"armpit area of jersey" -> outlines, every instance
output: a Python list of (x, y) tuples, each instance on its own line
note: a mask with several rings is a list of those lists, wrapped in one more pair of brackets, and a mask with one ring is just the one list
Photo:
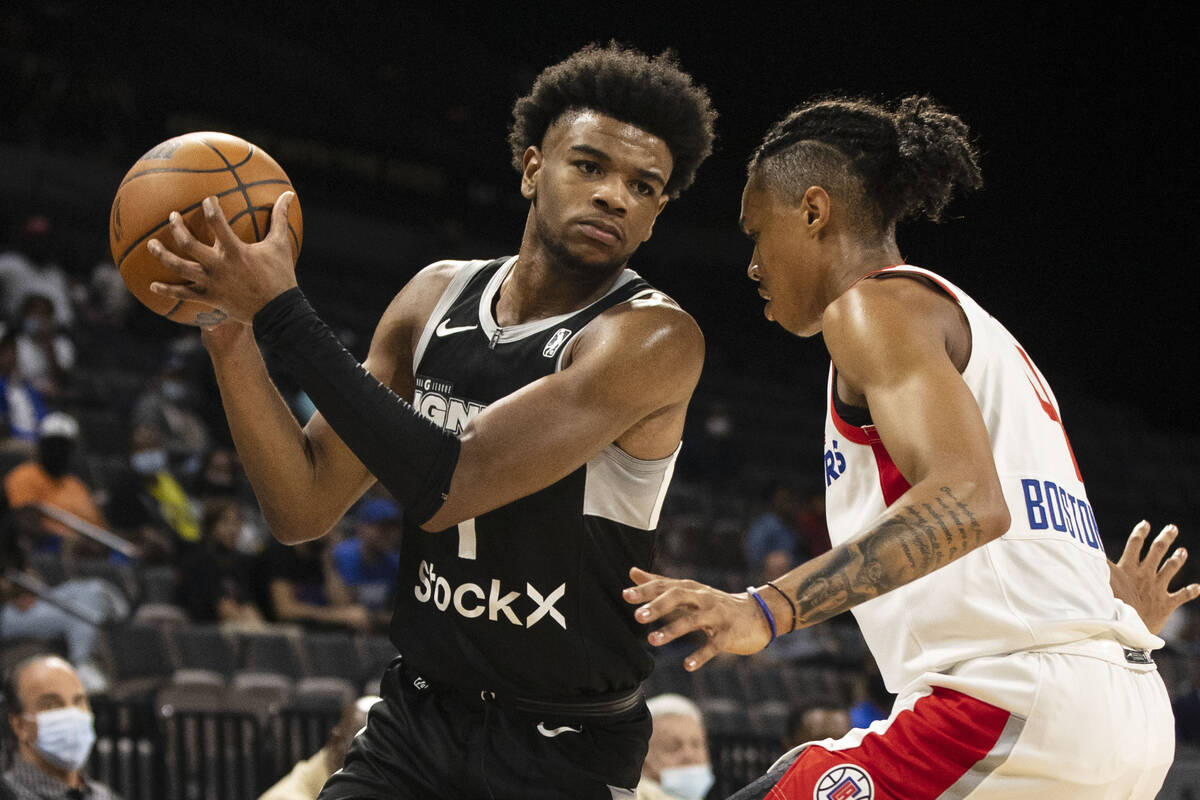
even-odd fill
[(253, 327), (258, 342), (279, 356), (339, 437), (388, 490), (402, 502), (408, 515), (419, 524), (431, 518), (443, 504), (460, 452), (459, 438), (442, 430), (416, 412), (407, 402), (369, 373), (339, 342), (330, 329), (317, 315), (299, 288), (294, 288), (273, 299), (256, 314)]

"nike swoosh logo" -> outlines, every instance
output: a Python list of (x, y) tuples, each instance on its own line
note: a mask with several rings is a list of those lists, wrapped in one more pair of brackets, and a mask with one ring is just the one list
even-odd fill
[(477, 329), (479, 325), (452, 327), (448, 327), (449, 319), (444, 319), (435, 330), (437, 337), (443, 337), (457, 333)]
[(582, 733), (582, 727), (576, 728), (569, 726), (563, 726), (552, 729), (545, 728), (544, 722), (539, 722), (536, 727), (540, 734), (547, 738), (553, 738), (565, 733)]

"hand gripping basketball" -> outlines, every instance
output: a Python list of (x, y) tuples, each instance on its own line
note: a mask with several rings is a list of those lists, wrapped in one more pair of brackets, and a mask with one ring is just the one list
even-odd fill
[(245, 324), (251, 324), (255, 314), (273, 298), (296, 286), (294, 255), (287, 228), (288, 210), (295, 197), (294, 192), (288, 191), (280, 195), (273, 206), (268, 234), (260, 243), (245, 243), (233, 232), (214, 197), (206, 197), (202, 202), (203, 219), (213, 237), (213, 245), (206, 245), (193, 235), (178, 212), (171, 212), (168, 229), (178, 256), (155, 238), (148, 243), (149, 251), (179, 278), (178, 282), (155, 281), (149, 286), (153, 293), (181, 300), (198, 300), (222, 310), (229, 318)]

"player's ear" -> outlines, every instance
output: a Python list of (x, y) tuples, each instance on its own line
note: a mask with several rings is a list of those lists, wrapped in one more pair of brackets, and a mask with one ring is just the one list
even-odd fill
[(523, 156), (523, 166), (521, 184), (521, 195), (530, 201), (536, 197), (536, 177), (542, 164), (542, 153), (539, 147), (531, 145), (527, 147)]
[(831, 200), (827, 192), (820, 186), (815, 185), (809, 187), (805, 192), (801, 200), (800, 209), (806, 225), (807, 232), (815, 235), (828, 223), (831, 209)]

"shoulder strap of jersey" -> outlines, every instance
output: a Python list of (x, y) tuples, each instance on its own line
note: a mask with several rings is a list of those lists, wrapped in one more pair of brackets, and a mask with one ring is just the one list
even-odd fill
[(458, 269), (450, 280), (430, 314), (419, 338), (417, 347), (414, 352), (413, 366), (415, 374), (431, 338), (438, 323), (452, 306), (462, 297), (479, 296), (491, 277), (511, 256), (485, 261), (466, 261), (460, 262)]

